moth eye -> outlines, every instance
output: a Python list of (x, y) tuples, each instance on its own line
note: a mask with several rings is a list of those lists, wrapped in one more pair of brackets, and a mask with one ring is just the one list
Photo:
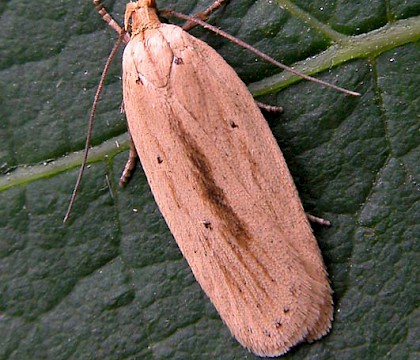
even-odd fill
[(157, 160), (158, 164), (161, 164), (163, 161), (163, 159), (159, 156), (157, 156)]
[(174, 62), (176, 65), (180, 65), (184, 64), (183, 59), (178, 57), (174, 57)]

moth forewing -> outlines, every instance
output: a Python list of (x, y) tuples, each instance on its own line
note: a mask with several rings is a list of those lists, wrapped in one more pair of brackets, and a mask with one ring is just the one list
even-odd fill
[(233, 70), (211, 47), (175, 26), (157, 22), (156, 14), (149, 1), (140, 1), (128, 7), (126, 19), (132, 19), (132, 37), (123, 54), (123, 83), (124, 105), (130, 132), (155, 199), (168, 225), (196, 278), (233, 334), (240, 343), (258, 355), (267, 356), (280, 355), (300, 341), (317, 339), (329, 331), (332, 318), (332, 304), (331, 291), (320, 251), (307, 220), (294, 184), (281, 152), (265, 120), (246, 87)]

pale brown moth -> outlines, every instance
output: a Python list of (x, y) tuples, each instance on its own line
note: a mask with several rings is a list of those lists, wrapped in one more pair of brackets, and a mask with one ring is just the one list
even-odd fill
[[(298, 342), (317, 340), (329, 331), (333, 315), (332, 293), (321, 254), (282, 154), (266, 122), (248, 89), (229, 65), (207, 44), (193, 37), (179, 27), (160, 23), (154, 0), (143, 0), (127, 4), (124, 27), (132, 31), (123, 56), (123, 101), (130, 133), (135, 146), (130, 153), (131, 162), (126, 168), (123, 181), (132, 170), (137, 152), (159, 208), (196, 278), (235, 337), (243, 346), (260, 356), (277, 356), (286, 352)], [(96, 0), (95, 4), (103, 17), (109, 16)], [(119, 30), (111, 18), (106, 18), (110, 25)]]

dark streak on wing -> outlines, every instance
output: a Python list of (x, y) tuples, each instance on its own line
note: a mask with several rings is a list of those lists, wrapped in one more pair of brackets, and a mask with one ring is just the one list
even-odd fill
[(226, 200), (223, 189), (218, 186), (215, 181), (212, 170), (208, 163), (207, 159), (191, 136), (187, 133), (179, 122), (177, 127), (179, 137), (187, 155), (195, 169), (197, 170), (195, 174), (203, 195), (207, 198), (208, 202), (214, 207), (218, 216), (222, 219), (224, 223), (229, 224), (228, 231), (233, 238), (237, 240), (239, 246), (246, 250), (248, 247), (248, 242), (252, 238), (248, 231), (246, 224), (242, 222), (230, 205)]
[[(172, 120), (174, 120), (173, 127), (182, 144), (189, 159), (196, 170), (195, 175), (197, 179), (202, 195), (206, 197), (209, 204), (214, 208), (216, 213), (225, 225), (223, 230), (226, 232), (226, 241), (243, 265), (252, 275), (252, 272), (247, 265), (242, 254), (237, 245), (244, 250), (247, 251), (251, 242), (253, 237), (248, 231), (247, 226), (237, 215), (225, 197), (223, 189), (216, 184), (211, 167), (208, 164), (208, 160), (195, 141), (184, 128), (175, 115)], [(270, 282), (276, 282), (259, 258), (250, 251), (248, 251), (249, 256), (254, 260), (257, 265), (262, 271)], [(255, 277), (255, 284), (269, 299), (270, 297), (263, 283)]]
[[(246, 282), (243, 280), (243, 274), (239, 274), (242, 278), (238, 280), (237, 275), (233, 275), (231, 269), (227, 269), (223, 263), (219, 263), (220, 268), (226, 280), (225, 282), (227, 286), (231, 287), (231, 285), (236, 288), (236, 291), (232, 290), (229, 292), (237, 297), (239, 293), (240, 301), (243, 303), (247, 304), (250, 308), (254, 308), (254, 304), (259, 304), (258, 295), (256, 291), (248, 291), (246, 296), (241, 295), (243, 292), (242, 288), (246, 287)], [(256, 305), (256, 310), (263, 316), (263, 310)], [(267, 300), (269, 298), (265, 292)], [(264, 291), (264, 289), (261, 290)]]

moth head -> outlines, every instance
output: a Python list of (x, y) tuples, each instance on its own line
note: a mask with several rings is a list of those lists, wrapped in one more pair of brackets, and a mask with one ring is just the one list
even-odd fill
[(129, 2), (126, 6), (125, 16), (124, 23), (124, 27), (127, 32), (131, 29), (132, 34), (136, 34), (146, 29), (158, 27), (160, 24), (160, 22), (157, 15), (156, 2), (155, 0), (141, 0), (134, 2)]

